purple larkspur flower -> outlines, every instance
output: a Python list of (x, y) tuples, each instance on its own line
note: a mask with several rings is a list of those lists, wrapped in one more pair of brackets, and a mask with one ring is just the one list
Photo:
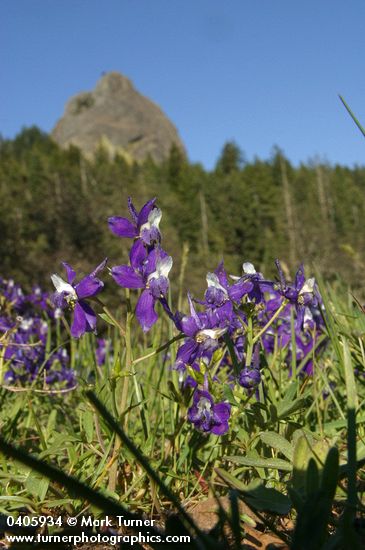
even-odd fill
[(261, 380), (261, 375), (260, 371), (250, 367), (245, 366), (241, 371), (239, 375), (239, 384), (243, 387), (247, 389), (251, 389), (255, 388), (260, 384)]
[(175, 364), (175, 369), (180, 370), (184, 370), (187, 365), (191, 365), (202, 358), (208, 365), (214, 352), (219, 346), (218, 339), (227, 332), (227, 327), (218, 327), (218, 320), (216, 317), (205, 312), (197, 312), (189, 293), (188, 298), (190, 309), (190, 316), (183, 316), (177, 324), (180, 331), (187, 337), (184, 342), (179, 348), (177, 352)]
[(239, 384), (243, 387), (247, 389), (254, 389), (261, 383), (260, 362), (259, 347), (260, 346), (256, 345), (253, 353), (251, 365), (243, 367), (239, 374)]
[(137, 240), (132, 247), (130, 254), (130, 265), (123, 265), (112, 267), (111, 274), (115, 281), (124, 288), (135, 289), (141, 289), (142, 291), (136, 305), (136, 316), (144, 332), (148, 331), (158, 319), (155, 309), (156, 301), (166, 299), (169, 286), (169, 281), (168, 276), (173, 264), (172, 258), (165, 253), (161, 248), (155, 248), (148, 253), (141, 240)]
[(208, 287), (205, 293), (205, 298), (206, 304), (211, 306), (218, 307), (223, 306), (223, 304), (229, 301), (228, 287), (227, 280), (225, 285), (221, 284), (220, 278), (216, 272), (213, 273), (209, 272), (206, 277), (207, 285)]
[[(246, 279), (248, 275), (241, 277), (230, 276), (231, 278), (237, 282), (231, 285), (229, 283), (227, 274), (224, 268), (223, 260), (218, 266), (214, 273), (208, 273), (206, 278), (208, 287), (205, 293), (205, 304), (208, 306), (221, 307), (225, 304), (230, 301), (236, 304), (239, 304), (243, 296), (250, 293), (255, 285), (252, 282)], [(256, 276), (261, 279), (263, 277), (255, 272)], [(243, 264), (243, 266), (248, 265), (252, 266), (252, 264)]]
[(79, 283), (74, 284), (76, 273), (68, 263), (62, 262), (66, 272), (67, 282), (62, 279), (59, 275), (53, 274), (51, 278), (56, 290), (53, 298), (56, 306), (63, 309), (68, 306), (72, 308), (74, 313), (73, 321), (71, 327), (71, 335), (77, 339), (86, 332), (94, 332), (96, 328), (96, 314), (90, 306), (85, 300), (97, 295), (102, 289), (105, 284), (95, 276), (105, 267), (107, 260), (105, 259), (97, 268), (88, 275), (81, 279)]
[(243, 275), (241, 277), (231, 276), (232, 279), (237, 281), (235, 285), (232, 287), (231, 292), (232, 299), (241, 300), (243, 296), (247, 295), (248, 299), (257, 303), (261, 303), (264, 298), (264, 293), (272, 289), (272, 283), (264, 279), (263, 275), (261, 273), (257, 272), (253, 264), (249, 262), (244, 262), (242, 266)]
[(156, 198), (149, 200), (141, 209), (139, 213), (136, 210), (130, 197), (128, 199), (128, 206), (132, 220), (132, 222), (127, 218), (116, 216), (110, 217), (108, 220), (109, 227), (114, 234), (120, 237), (131, 238), (140, 238), (146, 245), (150, 245), (155, 242), (160, 242), (161, 236), (159, 229), (159, 225), (162, 215), (161, 210), (155, 206)]
[(207, 391), (197, 389), (194, 394), (192, 406), (188, 410), (187, 418), (189, 422), (193, 423), (195, 428), (200, 431), (217, 435), (223, 435), (228, 431), (229, 427), (228, 421), (230, 417), (231, 407), (229, 403), (222, 402), (215, 404), (212, 395)]
[(317, 304), (317, 295), (315, 285), (315, 279), (311, 278), (305, 279), (303, 263), (300, 265), (296, 273), (294, 281), (292, 284), (287, 283), (282, 269), (279, 260), (275, 261), (279, 275), (279, 283), (276, 288), (280, 294), (296, 307), (299, 320), (302, 323), (304, 316), (305, 307), (308, 306)]

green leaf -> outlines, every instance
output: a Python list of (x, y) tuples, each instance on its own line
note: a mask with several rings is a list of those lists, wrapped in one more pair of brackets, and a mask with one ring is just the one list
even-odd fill
[(227, 401), (233, 406), (237, 406), (237, 402), (235, 399), (233, 392), (231, 388), (228, 384), (224, 384), (223, 387), (223, 395), (226, 401)]
[(89, 410), (87, 410), (83, 413), (82, 418), (82, 422), (86, 437), (86, 439), (88, 443), (92, 443), (93, 439), (94, 431), (94, 419), (93, 412)]
[(267, 445), (275, 449), (283, 454), (287, 458), (292, 462), (294, 450), (292, 445), (282, 436), (272, 431), (262, 432), (259, 436), (262, 441)]
[(216, 468), (216, 473), (231, 487), (239, 491), (239, 497), (246, 502), (253, 508), (257, 510), (271, 512), (285, 515), (290, 511), (291, 505), (290, 499), (275, 489), (266, 487), (260, 482), (259, 483), (255, 482), (249, 485), (245, 484), (227, 472), (220, 468)]
[(240, 491), (242, 491), (246, 490), (247, 486), (246, 484), (239, 480), (231, 474), (224, 470), (220, 468), (216, 468), (215, 470), (220, 477), (231, 487)]
[(117, 328), (119, 328), (117, 324), (114, 321), (108, 314), (104, 313), (99, 313), (98, 315), (107, 323)]
[(47, 423), (46, 433), (47, 441), (54, 430), (56, 425), (57, 415), (57, 409), (53, 409), (50, 414)]
[(279, 403), (278, 410), (278, 420), (282, 420), (286, 418), (295, 412), (305, 408), (306, 406), (307, 399), (303, 397), (301, 397), (290, 403), (291, 402), (285, 401), (281, 401), (283, 402)]
[(275, 489), (266, 487), (262, 483), (260, 485), (252, 489), (245, 491), (241, 498), (258, 511), (264, 511), (284, 515), (288, 514), (291, 508), (291, 502), (289, 498)]
[(314, 459), (312, 457), (309, 461), (306, 473), (306, 492), (307, 496), (314, 494), (319, 490), (319, 476), (318, 467)]
[(273, 458), (257, 458), (234, 456), (227, 456), (226, 459), (232, 462), (240, 464), (245, 466), (259, 468), (268, 468), (290, 472), (292, 471), (292, 465), (285, 460)]
[(305, 485), (307, 465), (311, 456), (310, 449), (307, 440), (305, 436), (300, 436), (294, 448), (293, 461), (293, 477), (292, 481), (294, 489), (301, 489)]
[(347, 341), (344, 337), (342, 340), (343, 350), (343, 362), (345, 374), (346, 389), (347, 395), (347, 404), (348, 408), (356, 410), (358, 406), (357, 391), (353, 363), (352, 365), (351, 355)]
[(333, 447), (329, 449), (324, 466), (322, 476), (322, 489), (326, 496), (331, 500), (334, 498), (336, 490), (338, 480), (339, 470), (339, 453), (337, 448)]
[(39, 498), (39, 500), (43, 501), (46, 495), (49, 485), (49, 480), (43, 477), (36, 473), (31, 471), (28, 476), (25, 482), (25, 486), (29, 492), (34, 496)]
[(306, 436), (300, 436), (298, 439), (294, 449), (293, 464), (293, 484), (294, 488), (299, 489), (304, 488), (307, 482), (307, 471), (310, 460), (314, 460), (317, 466), (320, 476), (322, 472), (325, 461), (329, 451), (329, 445), (326, 440), (320, 440), (313, 443), (308, 440)]

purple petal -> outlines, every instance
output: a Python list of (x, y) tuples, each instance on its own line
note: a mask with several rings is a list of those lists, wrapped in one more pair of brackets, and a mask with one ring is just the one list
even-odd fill
[(188, 336), (193, 337), (194, 337), (199, 330), (200, 328), (197, 324), (195, 318), (187, 316), (186, 316), (181, 319), (181, 328), (183, 333)]
[(86, 327), (87, 332), (94, 331), (96, 327), (96, 322), (97, 320), (96, 315), (92, 308), (91, 308), (89, 304), (84, 301), (80, 301), (79, 304), (83, 310), (84, 312), (87, 325), (87, 329)]
[(132, 218), (135, 223), (136, 225), (138, 221), (138, 214), (133, 204), (131, 197), (128, 197), (128, 208)]
[(278, 271), (280, 283), (283, 290), (286, 286), (286, 280), (283, 271), (281, 267), (280, 261), (277, 259), (276, 258), (275, 263)]
[(254, 285), (251, 281), (245, 280), (247, 281), (240, 281), (231, 286), (228, 290), (229, 297), (234, 301), (239, 302), (242, 298), (245, 295), (252, 291)]
[(98, 279), (89, 275), (83, 278), (75, 287), (76, 292), (79, 299), (90, 297), (95, 295), (100, 292), (104, 285), (104, 283)]
[(228, 288), (229, 284), (228, 279), (226, 272), (224, 268), (224, 264), (223, 260), (222, 260), (215, 271), (215, 273), (218, 277), (219, 282), (224, 288)]
[(233, 307), (232, 303), (229, 301), (227, 302), (221, 306), (216, 308), (214, 314), (215, 312), (215, 317), (219, 326), (224, 326), (229, 324), (232, 322), (234, 315)]
[(169, 286), (169, 281), (167, 277), (161, 276), (157, 278), (152, 278), (149, 282), (149, 287), (153, 296), (157, 299), (166, 297), (167, 295), (168, 290)]
[(202, 328), (203, 326), (203, 324), (200, 319), (196, 311), (191, 297), (190, 292), (188, 292), (188, 300), (190, 308), (191, 317), (194, 319), (197, 326), (197, 327)]
[(109, 218), (108, 221), (109, 227), (114, 234), (120, 237), (133, 238), (138, 236), (138, 232), (135, 226), (127, 219), (122, 217), (115, 216)]
[(85, 313), (78, 301), (75, 305), (73, 321), (71, 328), (71, 334), (74, 338), (78, 338), (86, 332), (86, 326), (87, 326)]
[(152, 295), (150, 291), (147, 289), (142, 292), (142, 293), (137, 303), (136, 308), (136, 315), (139, 322), (144, 332), (147, 332), (157, 320), (158, 317), (154, 309), (155, 304), (155, 300)]
[(108, 260), (108, 258), (105, 258), (90, 274), (91, 277), (94, 277), (105, 267)]
[(226, 421), (218, 425), (213, 426), (211, 430), (211, 433), (215, 435), (223, 435), (228, 432), (229, 428), (228, 422)]
[(66, 270), (67, 280), (69, 284), (72, 284), (75, 279), (76, 275), (76, 273), (70, 265), (66, 262), (62, 262), (62, 264)]
[(141, 268), (143, 263), (147, 256), (147, 251), (141, 239), (137, 239), (134, 243), (131, 249), (129, 257), (130, 257), (130, 261), (132, 268), (140, 270)]
[(156, 265), (157, 261), (162, 259), (168, 256), (166, 252), (161, 248), (154, 248), (148, 255), (145, 263), (144, 270), (144, 274), (147, 276), (151, 274), (156, 271)]
[(266, 281), (259, 281), (258, 283), (262, 292), (268, 292), (272, 293), (273, 292), (275, 283), (274, 282)]
[(201, 414), (201, 413), (196, 405), (193, 405), (188, 409), (187, 414), (188, 421), (195, 423), (199, 421)]
[(119, 265), (121, 266), (116, 266), (111, 269), (111, 274), (114, 279), (116, 283), (124, 288), (136, 289), (145, 287), (145, 284), (141, 275), (136, 272), (132, 267), (125, 265)]
[(227, 421), (230, 418), (231, 408), (230, 404), (222, 402), (223, 403), (217, 403), (213, 408), (215, 418), (221, 422)]
[(194, 404), (198, 404), (199, 400), (203, 398), (207, 399), (211, 404), (212, 406), (213, 404), (213, 399), (211, 395), (208, 391), (204, 390), (196, 390), (194, 394), (193, 399)]
[(198, 345), (193, 339), (189, 339), (182, 344), (179, 348), (177, 352), (176, 359), (176, 366), (191, 364), (191, 359), (195, 354), (196, 350), (197, 352)]
[(299, 291), (303, 286), (305, 282), (304, 268), (303, 264), (301, 264), (298, 269), (296, 273), (295, 280), (295, 289)]
[(71, 335), (76, 338), (78, 338), (86, 332), (91, 332), (95, 330), (96, 326), (96, 316), (94, 312), (90, 306), (86, 302), (82, 301), (75, 304), (73, 323), (71, 327)]
[(153, 208), (157, 198), (153, 198), (146, 203), (145, 204), (138, 215), (138, 227), (142, 227), (141, 226), (148, 221), (148, 217), (150, 213)]

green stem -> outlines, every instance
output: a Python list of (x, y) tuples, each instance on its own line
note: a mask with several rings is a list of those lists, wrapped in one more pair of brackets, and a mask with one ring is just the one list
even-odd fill
[(247, 366), (251, 366), (253, 350), (254, 345), (253, 330), (253, 322), (251, 314), (248, 318), (247, 337), (247, 343), (246, 358), (245, 365)]
[(155, 350), (143, 356), (132, 361), (132, 365), (135, 365), (141, 362), (154, 356), (168, 348), (171, 344), (183, 338), (185, 338), (185, 334), (180, 334), (172, 338), (167, 342)]
[(126, 330), (111, 312), (107, 306), (97, 297), (94, 297), (93, 300), (97, 302), (102, 308), (104, 312), (108, 315), (115, 325), (119, 329), (121, 336), (126, 337)]
[(271, 325), (278, 317), (288, 303), (288, 301), (284, 300), (280, 306), (273, 315), (268, 322), (252, 340), (252, 344), (255, 344)]
[[(125, 289), (126, 291), (127, 316), (126, 320), (125, 339), (126, 352), (125, 363), (125, 367), (126, 375), (124, 376), (122, 394), (119, 413), (123, 414), (127, 407), (128, 394), (129, 384), (129, 374), (131, 369), (132, 363), (131, 335), (131, 327), (132, 315), (129, 289)], [(126, 426), (126, 416), (124, 420), (125, 428)]]

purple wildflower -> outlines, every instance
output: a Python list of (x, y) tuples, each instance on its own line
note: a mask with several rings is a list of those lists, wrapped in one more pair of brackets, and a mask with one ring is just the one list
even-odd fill
[(165, 253), (161, 248), (156, 248), (148, 253), (141, 240), (137, 240), (132, 247), (130, 254), (130, 266), (126, 265), (116, 266), (112, 268), (111, 273), (115, 281), (124, 288), (135, 289), (141, 289), (142, 291), (136, 306), (136, 316), (144, 332), (148, 331), (158, 319), (155, 309), (156, 301), (161, 300), (166, 298), (169, 286), (168, 276), (173, 264), (172, 258)]
[(232, 279), (237, 281), (236, 284), (231, 287), (231, 292), (230, 292), (232, 299), (239, 300), (244, 296), (247, 295), (249, 300), (260, 304), (264, 298), (264, 293), (271, 290), (272, 284), (268, 281), (266, 281), (261, 273), (257, 272), (253, 264), (249, 262), (245, 262), (242, 266), (243, 274), (241, 277), (231, 276)]
[(229, 403), (222, 402), (215, 404), (211, 395), (208, 391), (197, 389), (194, 394), (192, 406), (189, 408), (187, 416), (189, 422), (193, 423), (196, 429), (203, 432), (218, 435), (224, 435), (229, 429), (228, 421), (230, 417), (231, 407)]
[(162, 215), (161, 210), (155, 206), (156, 198), (149, 200), (142, 208), (138, 214), (130, 197), (128, 199), (128, 205), (132, 220), (131, 221), (123, 217), (113, 216), (108, 219), (109, 226), (112, 232), (119, 237), (132, 238), (140, 238), (146, 245), (150, 245), (156, 242), (160, 242), (161, 238), (159, 229), (159, 225)]
[(76, 338), (80, 337), (86, 332), (94, 332), (96, 328), (96, 315), (93, 310), (85, 300), (96, 295), (102, 290), (104, 283), (95, 276), (105, 267), (107, 260), (105, 259), (95, 270), (85, 277), (79, 283), (74, 284), (76, 273), (69, 264), (63, 262), (66, 272), (67, 278), (67, 282), (62, 279), (59, 275), (55, 274), (51, 276), (52, 281), (56, 289), (54, 296), (54, 301), (57, 307), (64, 308), (68, 306), (73, 308), (74, 314), (71, 330), (71, 335)]
[(179, 329), (187, 337), (182, 345), (178, 348), (175, 364), (176, 370), (184, 370), (187, 365), (191, 365), (196, 361), (203, 359), (208, 365), (214, 352), (219, 346), (218, 339), (227, 331), (227, 327), (218, 327), (218, 320), (215, 316), (204, 313), (196, 312), (193, 302), (190, 295), (188, 295), (190, 307), (190, 316), (183, 316), (177, 324)]
[(279, 261), (280, 260), (275, 261), (279, 274), (279, 284), (277, 289), (280, 294), (296, 307), (299, 319), (302, 323), (303, 320), (305, 307), (311, 305), (316, 305), (317, 301), (315, 289), (315, 279), (313, 278), (306, 279), (304, 273), (304, 266), (301, 264), (296, 273), (294, 283), (290, 284), (287, 283)]
[(252, 360), (252, 364), (249, 366), (244, 366), (239, 375), (239, 384), (243, 387), (247, 389), (254, 389), (260, 384), (261, 380), (260, 366), (259, 347), (257, 344), (254, 349)]

